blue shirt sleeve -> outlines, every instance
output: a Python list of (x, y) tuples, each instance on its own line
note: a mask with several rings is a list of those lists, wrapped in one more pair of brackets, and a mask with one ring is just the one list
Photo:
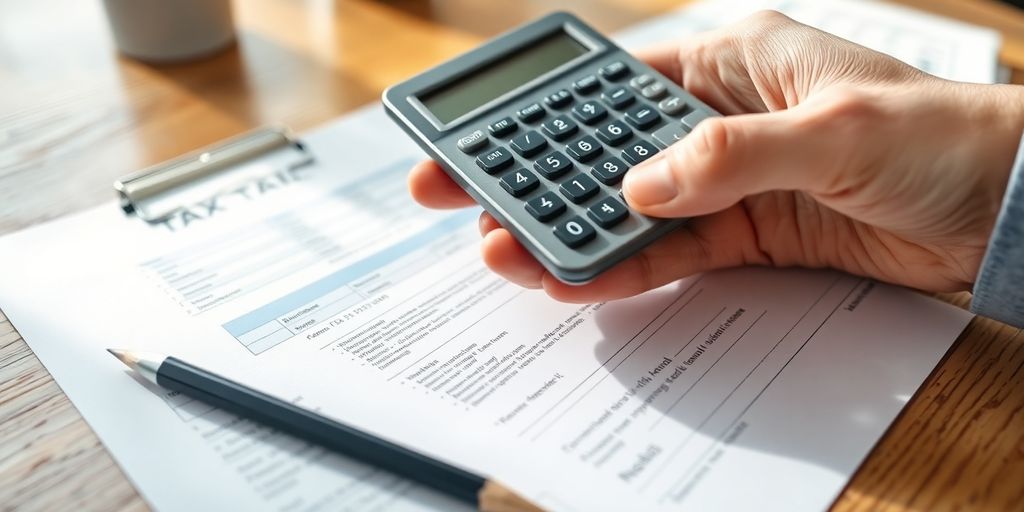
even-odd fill
[(1022, 138), (1008, 184), (1006, 193), (985, 255), (974, 288), (971, 310), (975, 313), (1002, 321), (1017, 327), (1024, 327), (1024, 138)]

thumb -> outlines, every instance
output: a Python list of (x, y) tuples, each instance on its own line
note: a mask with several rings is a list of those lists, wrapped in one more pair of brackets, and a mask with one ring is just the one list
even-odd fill
[(864, 102), (843, 100), (822, 105), (805, 104), (783, 111), (710, 118), (700, 123), (693, 132), (665, 150), (662, 154), (630, 170), (623, 180), (624, 195), (631, 206), (642, 213), (659, 217), (687, 217), (708, 214), (730, 207), (747, 196), (773, 190), (801, 190), (821, 194), (830, 193), (844, 180), (840, 170), (853, 167), (847, 154), (852, 153), (851, 146), (864, 147), (858, 140), (870, 123), (870, 109), (859, 106)]

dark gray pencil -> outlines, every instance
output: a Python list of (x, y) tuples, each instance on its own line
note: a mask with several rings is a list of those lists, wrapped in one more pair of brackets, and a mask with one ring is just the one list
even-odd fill
[(173, 357), (147, 353), (108, 349), (110, 353), (148, 380), (164, 388), (180, 392), (188, 396), (279, 430), (406, 478), (488, 511), (541, 510), (499, 483), (385, 440), (368, 433), (239, 384)]

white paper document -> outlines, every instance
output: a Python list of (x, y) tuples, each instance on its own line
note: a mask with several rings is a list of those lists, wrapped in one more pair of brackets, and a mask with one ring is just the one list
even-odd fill
[[(123, 216), (113, 203), (0, 239), (0, 306), (149, 503), (159, 510), (344, 510), (421, 511), (466, 509), (464, 505), (410, 482), (143, 382), (105, 351), (109, 346), (166, 353), (419, 451), (496, 479), (551, 510), (820, 510), (827, 507), (970, 319), (968, 312), (910, 291), (835, 272), (746, 268), (694, 276), (628, 300), (588, 305), (562, 304), (507, 283), (485, 269), (478, 256), (477, 210), (426, 211), (407, 198), (405, 173), (422, 152), (374, 106), (302, 136), (316, 163), (288, 171), (272, 168), (253, 182), (191, 206), (160, 225)], [(979, 78), (960, 61), (944, 54), (934, 61)]]
[(139, 381), (103, 349), (121, 347), (167, 353), (468, 469), (493, 476), (554, 511), (752, 507), (812, 511), (826, 507), (971, 317), (967, 312), (914, 293), (840, 273), (752, 268), (694, 276), (633, 299), (585, 306), (555, 303), (539, 292), (519, 289), (487, 271), (477, 255), (476, 211), (427, 212), (413, 204), (404, 190), (404, 174), (419, 152), (377, 109), (370, 109), (304, 137), (318, 163), (285, 180), (270, 177), (239, 195), (227, 194), (154, 227), (124, 216), (111, 204), (0, 240), (0, 268), (15, 269), (0, 282), (0, 305), (150, 503), (160, 509), (377, 510), (454, 510), (460, 505), (405, 481)]

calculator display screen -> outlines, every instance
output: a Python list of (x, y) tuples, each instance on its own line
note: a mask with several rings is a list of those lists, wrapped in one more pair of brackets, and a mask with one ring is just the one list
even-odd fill
[(588, 48), (563, 30), (559, 31), (531, 45), (504, 56), (493, 63), (417, 98), (441, 123), (446, 124), (479, 107), (576, 58), (589, 52)]

